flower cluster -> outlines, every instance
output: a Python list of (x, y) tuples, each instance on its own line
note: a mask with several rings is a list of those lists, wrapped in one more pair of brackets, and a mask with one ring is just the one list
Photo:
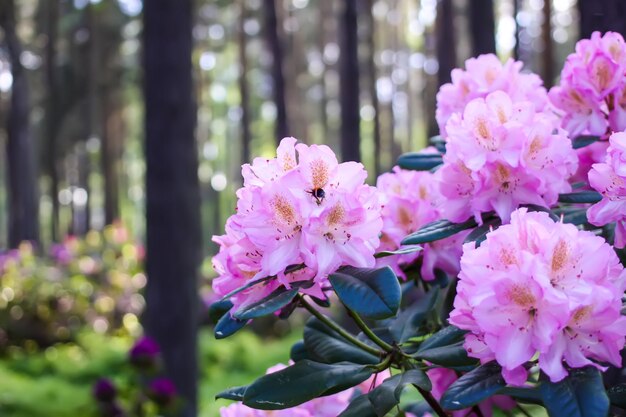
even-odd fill
[(562, 125), (573, 137), (584, 133), (602, 136), (608, 132), (626, 130), (626, 46), (621, 35), (614, 32), (608, 32), (602, 36), (600, 32), (593, 32), (591, 39), (583, 39), (577, 43), (575, 53), (569, 55), (562, 71), (560, 85), (553, 87), (549, 93), (550, 101), (562, 114)]
[(616, 222), (615, 233), (615, 246), (619, 248), (626, 246), (626, 132), (614, 133), (610, 138), (605, 163), (594, 164), (589, 173), (589, 181), (591, 186), (602, 194), (602, 200), (588, 209), (587, 215), (591, 224), (602, 226), (612, 222)]
[(605, 369), (591, 360), (621, 365), (620, 350), (624, 347), (626, 331), (626, 318), (620, 315), (622, 293), (626, 287), (626, 273), (611, 246), (593, 233), (579, 230), (572, 224), (556, 223), (544, 212), (529, 212), (523, 207), (512, 214), (511, 222), (488, 234), (486, 241), (478, 248), (471, 242), (464, 246), (457, 295), (449, 321), (460, 328), (471, 331), (466, 335), (465, 346), (469, 355), (485, 362), (495, 359), (502, 367), (505, 380), (510, 384), (521, 385), (526, 381), (527, 371), (524, 364), (538, 355), (539, 368), (555, 383), (568, 375), (563, 363), (574, 368), (590, 365)]
[[(295, 138), (284, 138), (277, 150), (277, 157), (272, 159), (256, 158), (252, 164), (243, 166), (244, 187), (238, 190), (237, 213), (229, 218), (226, 227), (226, 235), (213, 238), (220, 246), (220, 251), (213, 261), (219, 277), (213, 281), (214, 291), (221, 296), (252, 281), (270, 276), (276, 276), (275, 280), (251, 288), (231, 298), (235, 307), (259, 300), (268, 292), (281, 285), (288, 287), (295, 281), (309, 281), (312, 286), (303, 291), (323, 298), (322, 287), (328, 275), (343, 265), (370, 267), (374, 265), (374, 251), (379, 245), (379, 236), (382, 226), (378, 195), (375, 188), (364, 184), (367, 174), (362, 165), (354, 162), (339, 163), (331, 149), (326, 146), (297, 144)], [(288, 266), (303, 264), (307, 267), (291, 273), (284, 273)]]
[(556, 130), (556, 119), (548, 112), (538, 112), (530, 101), (514, 101), (506, 92), (496, 91), (483, 98), (473, 99), (461, 113), (454, 114), (447, 123), (448, 141), (443, 167), (437, 172), (441, 193), (444, 199), (441, 209), (443, 217), (455, 222), (464, 221), (473, 215), (480, 224), (482, 213), (494, 210), (503, 221), (508, 221), (511, 212), (521, 204), (535, 204), (549, 207), (557, 202), (558, 194), (572, 191), (567, 179), (576, 172), (577, 158), (570, 141), (562, 130)]
[[(382, 211), (383, 223), (380, 251), (397, 250), (401, 245), (401, 241), (407, 236), (427, 224), (441, 218), (438, 207), (440, 200), (439, 192), (435, 181), (434, 174), (424, 171), (408, 171), (395, 166), (392, 172), (383, 174), (377, 179), (377, 187), (383, 199), (383, 207)], [(435, 279), (435, 269), (439, 269), (452, 275), (456, 275), (459, 270), (459, 262), (462, 242), (467, 233), (461, 233), (449, 238), (423, 245), (423, 250), (419, 252), (382, 258), (378, 260), (378, 265), (390, 265), (399, 276), (405, 275), (400, 266), (413, 264), (419, 257), (421, 261), (420, 274), (424, 280), (429, 281)]]
[[(220, 408), (220, 417), (335, 417), (345, 410), (354, 396), (360, 393), (367, 393), (380, 384), (382, 381), (390, 376), (389, 371), (385, 371), (374, 375), (354, 388), (349, 389), (329, 396), (320, 397), (293, 408), (270, 411), (252, 409), (240, 403), (234, 403), (226, 407)], [(287, 367), (282, 364), (277, 364), (267, 370), (267, 374), (279, 371)]]
[(468, 59), (465, 63), (465, 70), (459, 69), (454, 69), (451, 74), (452, 82), (442, 86), (437, 95), (436, 119), (442, 136), (448, 136), (446, 124), (450, 117), (455, 113), (461, 112), (470, 101), (477, 98), (483, 98), (495, 91), (505, 91), (515, 102), (522, 101), (531, 101), (538, 111), (544, 110), (548, 103), (548, 97), (542, 81), (536, 74), (530, 73), (526, 74), (521, 72), (523, 63), (510, 59), (504, 64), (493, 54), (487, 54)]

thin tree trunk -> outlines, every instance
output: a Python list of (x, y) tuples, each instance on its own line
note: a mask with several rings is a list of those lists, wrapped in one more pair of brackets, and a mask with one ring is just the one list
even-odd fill
[(452, 0), (440, 0), (438, 3), (436, 23), (436, 32), (437, 56), (439, 65), (438, 70), (438, 85), (440, 86), (451, 81), (451, 71), (456, 67), (456, 56), (454, 30), (454, 13)]
[(375, 176), (378, 177), (381, 172), (381, 154), (382, 150), (381, 143), (381, 132), (378, 95), (377, 90), (377, 70), (375, 61), (376, 45), (375, 38), (376, 28), (375, 19), (373, 13), (374, 0), (368, 0), (367, 5), (368, 6), (367, 15), (369, 24), (368, 39), (368, 57), (367, 66), (369, 74), (369, 91), (373, 109), (374, 109), (374, 117), (373, 121), (374, 125), (373, 135), (374, 151), (374, 160)]
[(244, 27), (246, 16), (246, 9), (245, 0), (240, 0), (240, 13), (238, 41), (239, 43), (239, 60), (240, 66), (239, 83), (241, 114), (241, 139), (242, 143), (241, 150), (241, 157), (242, 163), (247, 163), (250, 159), (250, 145), (251, 141), (250, 126), (249, 101), (249, 92), (247, 80), (247, 75), (248, 69), (246, 52), (247, 40)]
[(341, 152), (343, 161), (360, 161), (360, 116), (359, 83), (358, 40), (357, 13), (357, 0), (344, 0), (344, 8), (342, 16), (341, 35), (340, 74), (341, 133)]
[(592, 32), (597, 31), (605, 32), (608, 31), (615, 31), (620, 33), (626, 37), (626, 3), (622, 0), (579, 0), (578, 3), (580, 19), (580, 38), (591, 38)]
[(515, 43), (513, 51), (513, 57), (516, 61), (520, 59), (520, 54), (521, 50), (520, 45), (520, 26), (517, 20), (518, 15), (520, 10), (520, 3), (519, 5), (520, 0), (512, 0), (513, 4), (513, 14), (515, 26), (514, 35)]
[(469, 5), (470, 19), (470, 26), (472, 38), (472, 51), (474, 56), (496, 52), (494, 14), (493, 0), (472, 0)]
[(277, 113), (275, 125), (275, 133), (277, 144), (284, 137), (289, 136), (288, 120), (286, 107), (285, 88), (285, 82), (283, 66), (283, 49), (279, 35), (275, 0), (264, 0), (265, 22), (265, 29), (267, 41), (272, 57), (272, 63), (273, 95)]
[(544, 49), (542, 53), (543, 63), (543, 77), (545, 88), (549, 88), (553, 85), (555, 69), (554, 68), (552, 33), (552, 26), (551, 22), (552, 14), (552, 5), (551, 0), (544, 0), (543, 17), (544, 17), (542, 30)]
[(59, 240), (59, 215), (60, 211), (59, 198), (59, 182), (58, 155), (58, 145), (57, 141), (59, 126), (59, 109), (60, 105), (58, 84), (56, 76), (56, 45), (59, 15), (59, 4), (58, 0), (50, 0), (47, 5), (48, 9), (47, 24), (47, 39), (45, 51), (46, 61), (45, 71), (48, 92), (46, 113), (47, 167), (46, 167), (50, 180), (50, 195), (52, 203), (52, 209), (50, 226), (51, 228), (51, 237), (53, 241)]
[(14, 0), (3, 0), (0, 4), (0, 25), (4, 31), (4, 35), (11, 65), (13, 80), (7, 130), (7, 150), (9, 185), (9, 231), (8, 242), (11, 247), (16, 247), (23, 239), (39, 243), (39, 219), (37, 181), (35, 162), (35, 150), (29, 124), (29, 114), (30, 108), (28, 82), (25, 70), (20, 62), (22, 48), (16, 32), (15, 17), (16, 12)]
[(120, 130), (120, 116), (118, 107), (118, 99), (115, 97), (115, 93), (108, 91), (103, 98), (102, 115), (102, 135), (101, 158), (101, 166), (103, 175), (105, 215), (105, 224), (111, 224), (119, 219), (119, 192), (118, 147), (121, 140), (119, 136)]
[(166, 374), (172, 379), (185, 403), (179, 416), (192, 417), (197, 414), (197, 378), (198, 269), (201, 257), (201, 232), (197, 145), (194, 135), (196, 120), (196, 110), (193, 94), (192, 71), (192, 52), (193, 0), (151, 0), (144, 3), (143, 15), (145, 122), (147, 249), (146, 269), (148, 278), (146, 293), (147, 306), (145, 314), (146, 333), (157, 340), (163, 352)]

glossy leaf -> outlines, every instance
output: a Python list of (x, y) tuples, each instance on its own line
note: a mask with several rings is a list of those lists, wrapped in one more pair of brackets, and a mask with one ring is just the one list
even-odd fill
[(382, 319), (394, 316), (397, 312), (401, 301), (401, 290), (398, 279), (392, 269), (387, 266), (377, 269), (345, 267), (330, 275), (329, 280), (339, 298), (351, 310), (364, 317), (372, 319)]
[(594, 367), (583, 368), (570, 370), (570, 375), (560, 382), (554, 383), (550, 382), (546, 376), (542, 375), (540, 389), (544, 405), (548, 412), (550, 417), (607, 417), (610, 407), (609, 398), (605, 390), (600, 372)]
[(351, 401), (349, 405), (338, 417), (378, 417), (373, 405), (370, 401), (367, 394), (364, 394), (357, 397)]
[(621, 408), (626, 409), (626, 383), (623, 383), (612, 387), (607, 390), (607, 393), (611, 403)]
[(373, 390), (368, 395), (369, 399), (375, 409), (378, 416), (384, 416), (392, 409), (399, 404), (402, 392), (405, 386), (411, 384), (416, 386), (426, 391), (430, 391), (432, 386), (430, 381), (424, 372), (418, 369), (412, 369), (399, 374), (395, 375), (387, 379), (380, 385)]
[(308, 350), (305, 345), (303, 339), (294, 344), (291, 348), (290, 353), (290, 359), (295, 362), (307, 359), (311, 360), (312, 358)]
[(308, 320), (304, 330), (304, 346), (313, 358), (318, 361), (328, 363), (334, 363), (347, 361), (358, 364), (375, 364), (380, 361), (377, 357), (356, 347), (316, 318), (313, 317)]
[(226, 399), (236, 401), (242, 401), (244, 397), (244, 394), (248, 386), (239, 386), (237, 387), (230, 388), (221, 392), (216, 395), (215, 399)]
[(463, 340), (463, 336), (468, 332), (465, 330), (459, 329), (458, 327), (450, 325), (442, 329), (430, 337), (421, 344), (418, 352), (424, 351), (430, 349), (451, 345)]
[(216, 339), (222, 339), (232, 335), (238, 331), (242, 328), (247, 324), (248, 320), (240, 320), (232, 317), (230, 313), (225, 313), (218, 322), (215, 327), (214, 332)]
[(243, 401), (245, 405), (258, 409), (271, 410), (283, 409), (293, 407), (320, 396), (333, 394), (355, 386), (367, 379), (372, 373), (372, 369), (368, 367), (345, 362), (334, 364), (324, 364), (306, 360), (302, 360), (280, 371), (263, 376), (250, 385), (246, 389)]
[(420, 349), (415, 356), (421, 359), (426, 360), (437, 365), (449, 367), (458, 367), (474, 365), (478, 363), (477, 359), (469, 357), (463, 345), (463, 342), (457, 342), (456, 344), (426, 349)]
[(477, 222), (472, 218), (462, 223), (454, 223), (444, 219), (432, 222), (424, 226), (416, 232), (404, 238), (401, 244), (404, 245), (421, 244), (439, 240), (452, 236), (460, 232), (477, 226)]
[(437, 287), (425, 294), (416, 302), (410, 307), (405, 310), (394, 320), (390, 326), (390, 331), (395, 341), (399, 343), (404, 343), (412, 337), (415, 337), (420, 327), (428, 315), (433, 309), (439, 294), (439, 290)]
[(572, 147), (575, 149), (579, 149), (590, 145), (596, 142), (600, 139), (598, 136), (586, 135), (581, 135), (572, 140)]
[(233, 305), (231, 301), (227, 300), (220, 300), (211, 304), (208, 311), (208, 318), (211, 323), (217, 323), (222, 316), (226, 313), (232, 309)]
[(380, 258), (397, 255), (402, 255), (414, 253), (418, 252), (422, 250), (422, 247), (417, 245), (409, 245), (393, 251), (382, 251), (375, 254), (375, 258)]
[(411, 170), (426, 171), (438, 166), (443, 163), (443, 159), (441, 155), (437, 154), (426, 154), (414, 152), (410, 153), (406, 153), (400, 156), (397, 161), (397, 165), (402, 169)]
[(559, 195), (558, 201), (562, 203), (598, 203), (602, 198), (601, 194), (595, 191), (581, 191), (577, 192), (560, 194)]
[(492, 219), (477, 227), (468, 234), (463, 243), (475, 242), (477, 247), (486, 239), (486, 235), (493, 229), (497, 229), (501, 224), (501, 219)]
[(506, 385), (504, 380), (501, 375), (501, 367), (494, 361), (482, 365), (462, 376), (449, 387), (443, 395), (440, 402), (443, 408), (450, 410), (458, 410), (470, 407), (496, 394)]
[(269, 315), (279, 310), (287, 305), (294, 299), (298, 292), (298, 288), (294, 287), (289, 290), (282, 286), (279, 287), (267, 296), (256, 302), (241, 308), (232, 315), (239, 320), (247, 320)]

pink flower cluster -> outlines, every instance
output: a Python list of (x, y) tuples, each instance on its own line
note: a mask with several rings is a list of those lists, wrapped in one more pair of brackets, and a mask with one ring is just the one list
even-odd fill
[[(326, 146), (297, 144), (295, 138), (284, 138), (277, 149), (277, 157), (272, 159), (256, 158), (251, 165), (247, 164), (242, 167), (244, 186), (237, 191), (237, 213), (227, 220), (225, 235), (213, 238), (220, 246), (220, 250), (213, 260), (214, 268), (220, 276), (213, 281), (213, 288), (220, 297), (252, 281), (270, 276), (277, 277), (266, 283), (255, 286), (231, 298), (235, 307), (258, 300), (280, 285), (288, 287), (295, 281), (309, 280), (314, 286), (304, 291), (323, 298), (322, 288), (327, 281), (327, 276), (343, 265), (371, 267), (375, 264), (374, 251), (379, 245), (379, 235), (383, 225), (376, 188), (363, 184), (367, 174), (360, 163), (351, 162), (339, 163), (331, 149)], [(307, 267), (292, 273), (284, 273), (287, 266), (303, 264)]]
[[(454, 370), (442, 368), (433, 368), (426, 372), (432, 384), (432, 389), (431, 393), (435, 399), (440, 400), (443, 395), (450, 385), (458, 379), (457, 373)], [(507, 396), (500, 395), (496, 395), (478, 404), (478, 406), (484, 417), (492, 417), (494, 406), (507, 412), (515, 407), (515, 403), (513, 399)], [(475, 413), (470, 409), (464, 409), (452, 412), (452, 417), (477, 417)]]
[(584, 133), (602, 136), (608, 132), (626, 130), (626, 46), (621, 35), (614, 32), (608, 32), (603, 36), (598, 32), (593, 32), (591, 39), (583, 39), (577, 43), (575, 52), (568, 57), (561, 73), (560, 85), (553, 87), (549, 93), (550, 101), (563, 114), (562, 125), (573, 137)]
[(590, 232), (578, 230), (574, 225), (553, 222), (546, 212), (529, 212), (523, 207), (512, 214), (511, 222), (488, 234), (485, 242), (477, 249), (473, 243), (464, 244), (456, 298), (449, 322), (462, 329), (469, 330), (464, 345), (469, 355), (480, 359), (483, 363), (494, 359), (502, 366), (504, 379), (512, 385), (521, 385), (526, 381), (527, 371), (524, 364), (538, 355), (539, 368), (555, 383), (568, 375), (563, 363), (575, 368), (591, 365), (603, 370), (594, 360), (621, 366), (620, 350), (624, 347), (626, 331), (626, 317), (621, 316), (621, 298), (626, 286), (626, 273), (612, 247), (601, 238)]
[(490, 93), (497, 91), (504, 91), (515, 101), (531, 101), (538, 111), (544, 110), (548, 103), (547, 93), (539, 76), (531, 73), (526, 74), (521, 72), (523, 63), (510, 59), (504, 64), (492, 53), (469, 59), (465, 62), (465, 70), (459, 69), (454, 69), (451, 74), (452, 82), (442, 86), (437, 95), (437, 103), (436, 118), (442, 136), (448, 137), (446, 123), (454, 113), (460, 113), (471, 100), (478, 98), (484, 98)]
[[(366, 393), (382, 383), (390, 374), (388, 370), (374, 375), (354, 388), (349, 389), (329, 396), (320, 397), (312, 400), (293, 408), (282, 410), (274, 410), (270, 411), (253, 409), (240, 403), (234, 403), (226, 407), (220, 408), (220, 417), (336, 417), (347, 408), (353, 396), (357, 395), (356, 389), (361, 393)], [(279, 371), (287, 367), (281, 363), (268, 369), (267, 374)]]
[(589, 172), (589, 181), (591, 186), (602, 194), (602, 200), (589, 208), (587, 215), (590, 222), (597, 226), (602, 226), (612, 222), (616, 222), (615, 233), (615, 247), (622, 248), (626, 246), (626, 132), (620, 132), (612, 135), (609, 139), (610, 144), (608, 148), (605, 163), (595, 164)]
[[(377, 187), (382, 196), (383, 202), (382, 216), (383, 222), (380, 251), (391, 251), (400, 248), (401, 242), (406, 236), (431, 222), (441, 218), (438, 207), (440, 198), (434, 175), (429, 172), (404, 170), (394, 166), (393, 171), (379, 176), (377, 182)], [(401, 266), (411, 264), (421, 257), (420, 275), (426, 282), (435, 279), (435, 268), (456, 276), (459, 270), (459, 261), (461, 254), (461, 245), (467, 233), (460, 233), (449, 238), (423, 245), (422, 251), (413, 253), (382, 258), (378, 260), (378, 265), (390, 265), (398, 275), (404, 277)]]
[(557, 202), (558, 194), (572, 191), (567, 179), (576, 172), (578, 160), (570, 141), (562, 130), (556, 129), (557, 119), (547, 112), (538, 112), (530, 101), (515, 101), (504, 91), (496, 91), (483, 98), (477, 98), (468, 103), (463, 112), (454, 114), (447, 123), (447, 150), (442, 168), (437, 171), (440, 189), (444, 202), (441, 206), (441, 214), (450, 221), (461, 222), (473, 216), (481, 223), (481, 213), (494, 210), (503, 221), (508, 221), (511, 212), (521, 204), (535, 204), (549, 207)]

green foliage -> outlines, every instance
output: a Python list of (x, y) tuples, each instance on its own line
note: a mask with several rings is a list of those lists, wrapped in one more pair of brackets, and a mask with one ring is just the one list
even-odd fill
[(600, 372), (595, 367), (588, 367), (584, 368), (576, 369), (571, 370), (569, 375), (563, 380), (557, 383), (552, 383), (544, 377), (540, 387), (543, 402), (551, 417), (606, 417), (609, 411), (609, 398), (605, 390)]

